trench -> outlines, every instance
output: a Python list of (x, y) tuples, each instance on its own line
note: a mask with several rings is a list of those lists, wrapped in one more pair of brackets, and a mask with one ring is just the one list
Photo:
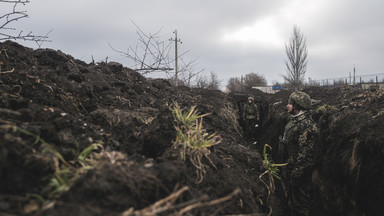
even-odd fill
[[(314, 208), (314, 215), (381, 215), (384, 210), (382, 203), (384, 202), (384, 184), (382, 180), (384, 176), (384, 134), (384, 116), (378, 100), (383, 98), (381, 91), (376, 92), (352, 89), (325, 89), (314, 88), (304, 90), (313, 98), (318, 99), (318, 103), (313, 105), (311, 111), (312, 117), (320, 129), (320, 139), (318, 144), (315, 148), (315, 166), (312, 177)], [(289, 96), (290, 92), (281, 92), (275, 95), (270, 95), (259, 93), (260, 117), (259, 127), (252, 138), (245, 138), (249, 146), (255, 147), (261, 154), (264, 143), (272, 146), (272, 156), (275, 162), (282, 162), (276, 157), (279, 138), (284, 132), (284, 128), (289, 119), (285, 109), (286, 101)], [(284, 200), (281, 187), (277, 187), (274, 195), (277, 199)], [(275, 206), (276, 209), (282, 206)]]
[[(9, 58), (5, 63), (10, 67), (15, 67), (15, 71), (1, 75), (0, 120), (0, 212), (9, 215), (118, 215), (128, 208), (142, 209), (171, 194), (177, 186), (185, 185), (190, 187), (189, 193), (182, 197), (180, 203), (198, 200), (208, 194), (212, 200), (229, 195), (236, 187), (243, 188), (243, 192), (227, 203), (195, 210), (191, 215), (219, 215), (234, 215), (265, 212), (260, 201), (267, 192), (258, 177), (264, 171), (260, 155), (241, 145), (245, 143), (261, 152), (264, 143), (272, 146), (272, 156), (275, 162), (280, 162), (275, 158), (279, 136), (283, 133), (288, 117), (284, 108), (291, 91), (281, 91), (272, 95), (256, 91), (250, 91), (260, 104), (261, 114), (258, 131), (250, 139), (239, 136), (232, 120), (222, 110), (227, 111), (224, 101), (227, 96), (224, 92), (182, 87), (175, 88), (165, 79), (148, 80), (138, 73), (115, 63), (87, 64), (62, 53), (47, 49), (35, 51), (12, 42), (4, 42)], [(313, 87), (304, 90), (313, 98), (321, 101), (311, 108), (313, 119), (320, 126), (321, 138), (315, 152), (316, 166), (312, 181), (314, 188), (314, 215), (382, 215), (384, 199), (384, 94), (382, 90), (367, 91), (352, 87), (330, 89)], [(217, 168), (210, 166), (202, 184), (196, 184), (196, 171), (194, 166), (178, 160), (178, 152), (171, 145), (176, 135), (172, 115), (168, 105), (177, 100), (185, 108), (196, 106), (203, 113), (212, 113), (203, 120), (208, 132), (223, 134), (223, 143), (213, 148), (209, 158)], [(103, 163), (76, 179), (72, 186), (59, 198), (48, 198), (52, 189), (50, 183), (57, 170), (52, 154), (47, 153), (40, 139), (51, 144), (67, 161), (72, 161), (79, 150), (86, 149), (93, 143), (104, 142), (107, 153), (103, 159)], [(274, 215), (286, 215), (279, 199), (281, 192), (278, 187), (273, 196)], [(49, 202), (40, 203), (38, 197), (30, 197), (25, 194), (42, 194)], [(49, 212), (38, 208), (45, 205), (49, 208)], [(24, 132), (13, 129), (17, 124)], [(238, 98), (248, 97), (248, 93)], [(236, 102), (236, 97), (228, 97)], [(35, 136), (27, 135), (26, 130)]]

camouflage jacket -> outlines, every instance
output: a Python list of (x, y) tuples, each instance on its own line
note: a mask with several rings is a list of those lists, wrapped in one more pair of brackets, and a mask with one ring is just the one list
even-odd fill
[(250, 103), (246, 103), (244, 106), (243, 111), (243, 119), (255, 119), (260, 118), (260, 113), (257, 105), (254, 103), (248, 104)]
[(318, 127), (308, 113), (303, 112), (295, 116), (291, 116), (290, 120), (286, 125), (283, 139), (285, 148), (284, 149), (288, 164), (291, 179), (296, 179), (302, 177), (303, 175), (307, 176), (312, 174), (312, 170), (314, 165), (314, 146), (318, 139), (319, 135), (319, 131)]

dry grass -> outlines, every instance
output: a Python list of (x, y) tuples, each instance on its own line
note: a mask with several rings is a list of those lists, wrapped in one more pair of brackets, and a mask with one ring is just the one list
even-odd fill
[(203, 127), (203, 117), (204, 117), (210, 114), (204, 114), (200, 115), (197, 110), (193, 107), (188, 111), (183, 111), (177, 103), (174, 103), (170, 108), (173, 114), (175, 122), (175, 128), (177, 132), (176, 139), (173, 144), (173, 147), (180, 150), (180, 156), (182, 160), (186, 160), (188, 158), (193, 165), (196, 169), (197, 179), (197, 183), (200, 183), (203, 179), (207, 169), (207, 165), (202, 162), (202, 159), (205, 158), (215, 167), (214, 165), (208, 156), (210, 154), (210, 150), (208, 148), (218, 144), (221, 142), (221, 137), (214, 134), (208, 134)]

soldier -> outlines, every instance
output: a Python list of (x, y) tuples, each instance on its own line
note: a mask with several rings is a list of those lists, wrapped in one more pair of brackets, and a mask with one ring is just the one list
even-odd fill
[(242, 115), (245, 126), (245, 133), (246, 137), (250, 137), (255, 128), (255, 126), (258, 122), (260, 118), (260, 113), (258, 107), (254, 102), (254, 98), (252, 97), (248, 97), (248, 101), (244, 106)]
[(312, 202), (312, 183), (311, 181), (314, 164), (314, 153), (313, 149), (319, 135), (319, 131), (318, 127), (311, 117), (309, 111), (311, 104), (311, 100), (309, 95), (303, 92), (295, 92), (290, 95), (287, 110), (290, 115), (290, 119), (285, 128), (283, 140), (279, 146), (279, 152), (283, 157), (285, 161), (289, 164), (282, 168), (282, 172), (284, 191), (286, 195), (291, 215), (299, 216), (302, 215), (310, 215), (310, 210)]

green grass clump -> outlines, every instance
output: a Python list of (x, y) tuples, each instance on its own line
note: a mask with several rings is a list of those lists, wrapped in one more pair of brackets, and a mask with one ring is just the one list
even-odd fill
[(287, 163), (281, 164), (274, 164), (272, 160), (272, 157), (266, 152), (267, 146), (271, 151), (272, 147), (267, 144), (265, 144), (263, 150), (263, 164), (266, 170), (265, 172), (269, 174), (272, 177), (274, 177), (280, 180), (282, 180), (281, 179), (278, 173), (279, 171), (279, 167), (281, 167), (287, 165)]
[(92, 144), (76, 155), (75, 156), (74, 160), (67, 162), (59, 152), (52, 147), (53, 146), (48, 145), (46, 150), (57, 156), (53, 158), (55, 166), (55, 175), (51, 180), (49, 186), (51, 187), (51, 191), (48, 197), (56, 197), (60, 196), (63, 192), (67, 191), (80, 175), (88, 170), (93, 169), (98, 163), (101, 154), (93, 151), (100, 148), (103, 152), (103, 142)]
[[(79, 144), (75, 142), (77, 148), (72, 151), (74, 155), (74, 159), (70, 161), (65, 160), (65, 159), (52, 145), (48, 143), (39, 136), (32, 133), (22, 128), (7, 122), (7, 124), (1, 126), (2, 129), (10, 130), (14, 132), (18, 132), (25, 135), (33, 137), (35, 140), (32, 145), (36, 145), (40, 143), (44, 148), (43, 153), (50, 153), (55, 166), (55, 172), (48, 186), (49, 194), (49, 198), (56, 198), (69, 189), (70, 187), (81, 174), (90, 169), (94, 168), (97, 164), (99, 160), (101, 153), (103, 150), (103, 143), (101, 142), (96, 143), (92, 144), (80, 152)], [(100, 153), (95, 152), (96, 149), (101, 149)]]
[[(281, 167), (287, 165), (287, 163), (281, 164), (274, 164), (272, 158), (267, 152), (267, 146), (271, 151), (272, 147), (267, 144), (265, 144), (263, 150), (263, 164), (265, 169), (266, 169), (259, 177), (260, 181), (265, 185), (268, 191), (268, 195), (266, 199), (266, 201), (267, 205), (269, 205), (269, 198), (271, 194), (275, 191), (275, 187), (274, 178), (281, 180), (281, 179), (278, 173), (279, 171), (279, 167)], [(272, 215), (272, 207), (268, 206), (269, 207), (270, 211), (268, 215)], [(267, 182), (263, 180), (263, 176), (264, 176), (267, 175)]]
[(180, 156), (182, 160), (186, 160), (188, 158), (193, 165), (196, 169), (197, 179), (197, 183), (200, 183), (202, 181), (205, 174), (207, 165), (202, 162), (202, 159), (205, 158), (215, 167), (211, 160), (209, 158), (210, 151), (208, 148), (218, 144), (221, 142), (221, 137), (214, 134), (208, 134), (203, 127), (203, 117), (209, 115), (209, 113), (200, 115), (196, 109), (195, 110), (196, 106), (194, 106), (188, 111), (183, 111), (177, 103), (174, 103), (170, 108), (172, 112), (175, 122), (175, 128), (177, 132), (176, 139), (173, 144), (173, 147), (180, 150)]

